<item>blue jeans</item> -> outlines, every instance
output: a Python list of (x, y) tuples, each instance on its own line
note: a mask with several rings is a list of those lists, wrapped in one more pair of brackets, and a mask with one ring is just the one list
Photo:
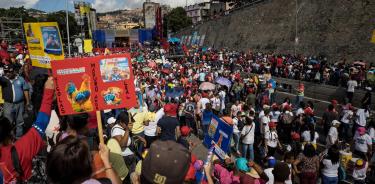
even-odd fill
[(337, 184), (338, 182), (338, 177), (328, 177), (323, 175), (322, 180), (322, 184)]
[(296, 104), (295, 104), (298, 109), (300, 106), (300, 102), (302, 102), (304, 98), (304, 96), (301, 96), (297, 95), (296, 98)]
[(254, 160), (254, 151), (253, 144), (242, 144), (242, 156), (245, 158), (247, 158), (247, 154), (249, 151), (250, 155), (250, 159), (253, 160)]
[(240, 133), (233, 133), (234, 147), (236, 151), (240, 150), (238, 149), (239, 147)]
[(204, 135), (208, 134), (208, 132), (209, 124), (205, 125), (202, 125), (202, 128)]
[(11, 123), (15, 123), (16, 127), (16, 137), (18, 138), (22, 136), (23, 134), (23, 127), (24, 121), (23, 117), (24, 109), (24, 101), (17, 103), (11, 103), (5, 102), (3, 107), (4, 115)]

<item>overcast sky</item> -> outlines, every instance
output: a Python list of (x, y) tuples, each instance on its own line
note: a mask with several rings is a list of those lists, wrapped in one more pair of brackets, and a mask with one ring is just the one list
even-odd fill
[[(23, 6), (27, 8), (33, 8), (48, 12), (51, 12), (66, 9), (66, 0), (0, 0), (0, 8), (18, 7)], [(97, 12), (104, 12), (117, 10), (122, 9), (128, 9), (141, 8), (144, 1), (146, 0), (82, 0), (86, 2), (92, 3), (94, 8), (96, 8)], [(152, 0), (152, 2), (156, 2), (169, 5), (172, 7), (185, 6), (186, 1), (188, 5), (198, 2), (209, 1), (207, 0)], [(69, 0), (68, 9), (72, 11), (73, 9), (73, 0)]]

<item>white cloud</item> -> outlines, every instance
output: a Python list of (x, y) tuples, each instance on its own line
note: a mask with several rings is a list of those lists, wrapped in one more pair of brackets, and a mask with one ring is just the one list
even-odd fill
[(30, 8), (34, 6), (39, 0), (0, 0), (0, 7), (2, 8), (17, 7), (24, 6), (26, 8)]
[[(127, 9), (142, 8), (142, 4), (146, 1), (144, 0), (94, 0), (93, 6), (97, 11), (98, 12), (104, 12), (117, 10), (122, 9)], [(186, 2), (186, 0), (152, 0), (150, 1), (168, 5), (172, 7), (183, 6), (185, 6)], [(187, 5), (193, 4), (198, 2), (209, 1), (207, 0), (187, 0)]]

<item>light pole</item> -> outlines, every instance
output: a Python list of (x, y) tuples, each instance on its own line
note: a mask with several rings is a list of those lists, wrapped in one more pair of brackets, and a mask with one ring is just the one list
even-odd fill
[(67, 33), (68, 49), (68, 54), (69, 58), (71, 56), (70, 43), (69, 27), (69, 23), (68, 12), (68, 0), (66, 0), (66, 25)]

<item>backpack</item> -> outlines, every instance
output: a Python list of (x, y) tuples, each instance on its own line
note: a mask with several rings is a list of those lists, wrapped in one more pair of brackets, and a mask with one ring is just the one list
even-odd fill
[(11, 158), (13, 162), (13, 165), (16, 171), (18, 176), (17, 178), (17, 184), (21, 184), (25, 183), (32, 184), (47, 184), (47, 178), (45, 164), (46, 166), (46, 157), (41, 154), (36, 155), (32, 160), (32, 174), (30, 179), (26, 181), (20, 181), (18, 178), (22, 177), (24, 173), (21, 165), (19, 159), (16, 149), (13, 145), (11, 151)]

